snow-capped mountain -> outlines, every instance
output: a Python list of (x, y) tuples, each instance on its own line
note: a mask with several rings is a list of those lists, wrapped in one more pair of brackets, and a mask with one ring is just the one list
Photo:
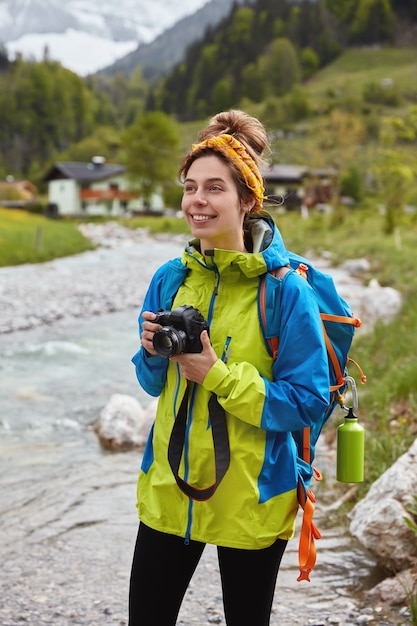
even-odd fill
[(110, 65), (136, 48), (140, 44), (150, 42), (181, 19), (197, 11), (210, 0), (120, 0), (68, 0), (64, 3), (60, 0), (0, 0), (0, 42), (4, 43), (11, 58), (20, 52), (25, 58), (42, 59), (47, 52), (49, 58), (60, 61), (62, 65), (81, 75), (87, 75)]

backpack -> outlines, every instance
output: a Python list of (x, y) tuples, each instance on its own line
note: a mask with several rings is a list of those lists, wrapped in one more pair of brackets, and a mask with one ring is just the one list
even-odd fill
[(338, 293), (331, 276), (315, 268), (304, 258), (288, 250), (289, 266), (275, 271), (261, 278), (259, 297), (260, 320), (264, 337), (270, 354), (276, 359), (279, 347), (279, 337), (269, 336), (266, 309), (266, 292), (275, 282), (270, 280), (270, 275), (281, 278), (289, 271), (295, 271), (305, 278), (312, 287), (319, 307), (327, 350), (330, 382), (330, 402), (319, 420), (313, 426), (292, 433), (297, 449), (297, 462), (299, 478), (298, 491), (298, 501), (303, 510), (303, 516), (299, 544), (299, 560), (300, 574), (297, 581), (305, 580), (310, 582), (310, 573), (316, 561), (315, 539), (321, 539), (321, 534), (313, 522), (315, 497), (309, 486), (312, 476), (321, 481), (321, 473), (312, 466), (316, 443), (323, 427), (338, 404), (343, 405), (344, 400), (343, 396), (347, 383), (347, 366), (350, 361), (358, 367), (362, 383), (366, 382), (366, 377), (357, 363), (348, 357), (355, 329), (361, 325), (361, 321), (353, 316), (349, 306)]
[[(321, 538), (321, 534), (313, 522), (315, 495), (309, 487), (312, 476), (321, 481), (321, 474), (312, 464), (314, 457), (316, 443), (323, 427), (338, 404), (343, 406), (344, 400), (343, 396), (348, 380), (347, 366), (349, 362), (355, 364), (359, 371), (362, 383), (366, 383), (366, 377), (357, 363), (348, 356), (356, 327), (361, 326), (361, 321), (353, 316), (350, 307), (338, 293), (331, 276), (319, 270), (309, 263), (305, 258), (287, 250), (289, 266), (263, 275), (260, 280), (258, 297), (260, 322), (266, 345), (271, 355), (275, 360), (279, 347), (279, 337), (273, 334), (276, 330), (276, 324), (268, 323), (266, 308), (266, 292), (282, 283), (275, 279), (281, 277), (289, 271), (296, 271), (308, 281), (315, 294), (323, 324), (323, 330), (328, 357), (330, 384), (330, 402), (318, 421), (310, 427), (292, 433), (297, 449), (297, 464), (299, 479), (297, 493), (299, 503), (303, 510), (303, 516), (299, 542), (299, 563), (300, 573), (297, 579), (310, 582), (310, 574), (315, 564), (316, 556), (315, 540)], [(228, 449), (227, 430), (222, 429), (221, 409), (214, 402), (210, 413), (213, 424), (219, 424), (218, 428), (212, 429), (215, 446), (216, 479), (214, 484), (200, 494), (190, 485), (181, 480), (178, 475), (179, 459), (184, 443), (184, 423), (186, 419), (185, 408), (181, 407), (179, 413), (181, 419), (175, 421), (169, 447), (169, 461), (179, 487), (191, 498), (201, 500), (211, 497), (227, 469), (230, 453)], [(250, 227), (254, 251), (258, 251), (272, 239), (272, 230), (265, 219), (255, 219)], [(185, 270), (176, 267), (174, 280), (169, 285), (162, 280), (162, 300), (167, 307), (172, 303), (175, 294), (185, 277)]]

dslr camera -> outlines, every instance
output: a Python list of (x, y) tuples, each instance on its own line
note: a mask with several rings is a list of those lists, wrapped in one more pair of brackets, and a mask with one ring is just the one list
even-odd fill
[(203, 350), (200, 338), (201, 331), (209, 329), (208, 325), (200, 311), (189, 305), (183, 305), (171, 311), (167, 311), (159, 310), (153, 323), (159, 323), (162, 327), (153, 335), (153, 346), (159, 355), (165, 358), (169, 358), (182, 353), (199, 353)]

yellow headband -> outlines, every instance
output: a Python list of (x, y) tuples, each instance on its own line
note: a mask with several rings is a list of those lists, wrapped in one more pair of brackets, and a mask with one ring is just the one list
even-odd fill
[(226, 134), (209, 138), (200, 143), (192, 145), (192, 155), (196, 155), (207, 148), (220, 152), (229, 160), (233, 162), (237, 167), (242, 175), (247, 187), (253, 192), (256, 202), (251, 212), (256, 212), (262, 209), (265, 191), (261, 174), (257, 165), (246, 149), (243, 144), (231, 135)]

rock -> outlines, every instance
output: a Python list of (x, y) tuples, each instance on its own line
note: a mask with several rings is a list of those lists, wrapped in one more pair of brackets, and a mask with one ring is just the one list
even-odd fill
[(130, 229), (123, 226), (114, 221), (110, 221), (103, 223), (81, 223), (78, 227), (82, 234), (91, 241), (95, 245), (99, 245), (104, 247), (113, 248), (126, 245), (131, 245), (137, 243), (141, 243), (148, 238), (148, 229)]
[(155, 411), (152, 407), (145, 411), (140, 404), (134, 397), (123, 394), (113, 394), (108, 403), (101, 412), (100, 417), (94, 426), (94, 430), (96, 433), (102, 446), (108, 449), (120, 451), (129, 450), (136, 448), (143, 449), (146, 443), (149, 431), (155, 415)]
[(402, 295), (396, 290), (390, 287), (381, 287), (376, 279), (372, 279), (369, 284), (367, 289), (363, 291), (360, 303), (361, 318), (364, 322), (373, 324), (379, 320), (385, 323), (389, 322), (397, 315), (401, 308), (402, 304)]
[(349, 274), (355, 276), (361, 276), (369, 272), (371, 268), (370, 263), (367, 258), (359, 258), (357, 259), (349, 259), (345, 261), (341, 264), (341, 269), (342, 269)]
[(372, 485), (364, 499), (357, 503), (350, 515), (351, 520), (350, 531), (374, 556), (381, 566), (390, 571), (401, 571), (413, 565), (417, 555), (417, 544), (415, 535), (405, 522), (404, 518), (413, 519), (406, 507), (414, 504), (414, 499), (417, 495), (417, 438), (408, 451), (403, 455)]
[(392, 606), (399, 606), (407, 604), (408, 595), (412, 593), (415, 581), (416, 572), (410, 569), (400, 573), (395, 577), (390, 577), (385, 579), (369, 591), (366, 593), (366, 598), (374, 603), (375, 601)]

